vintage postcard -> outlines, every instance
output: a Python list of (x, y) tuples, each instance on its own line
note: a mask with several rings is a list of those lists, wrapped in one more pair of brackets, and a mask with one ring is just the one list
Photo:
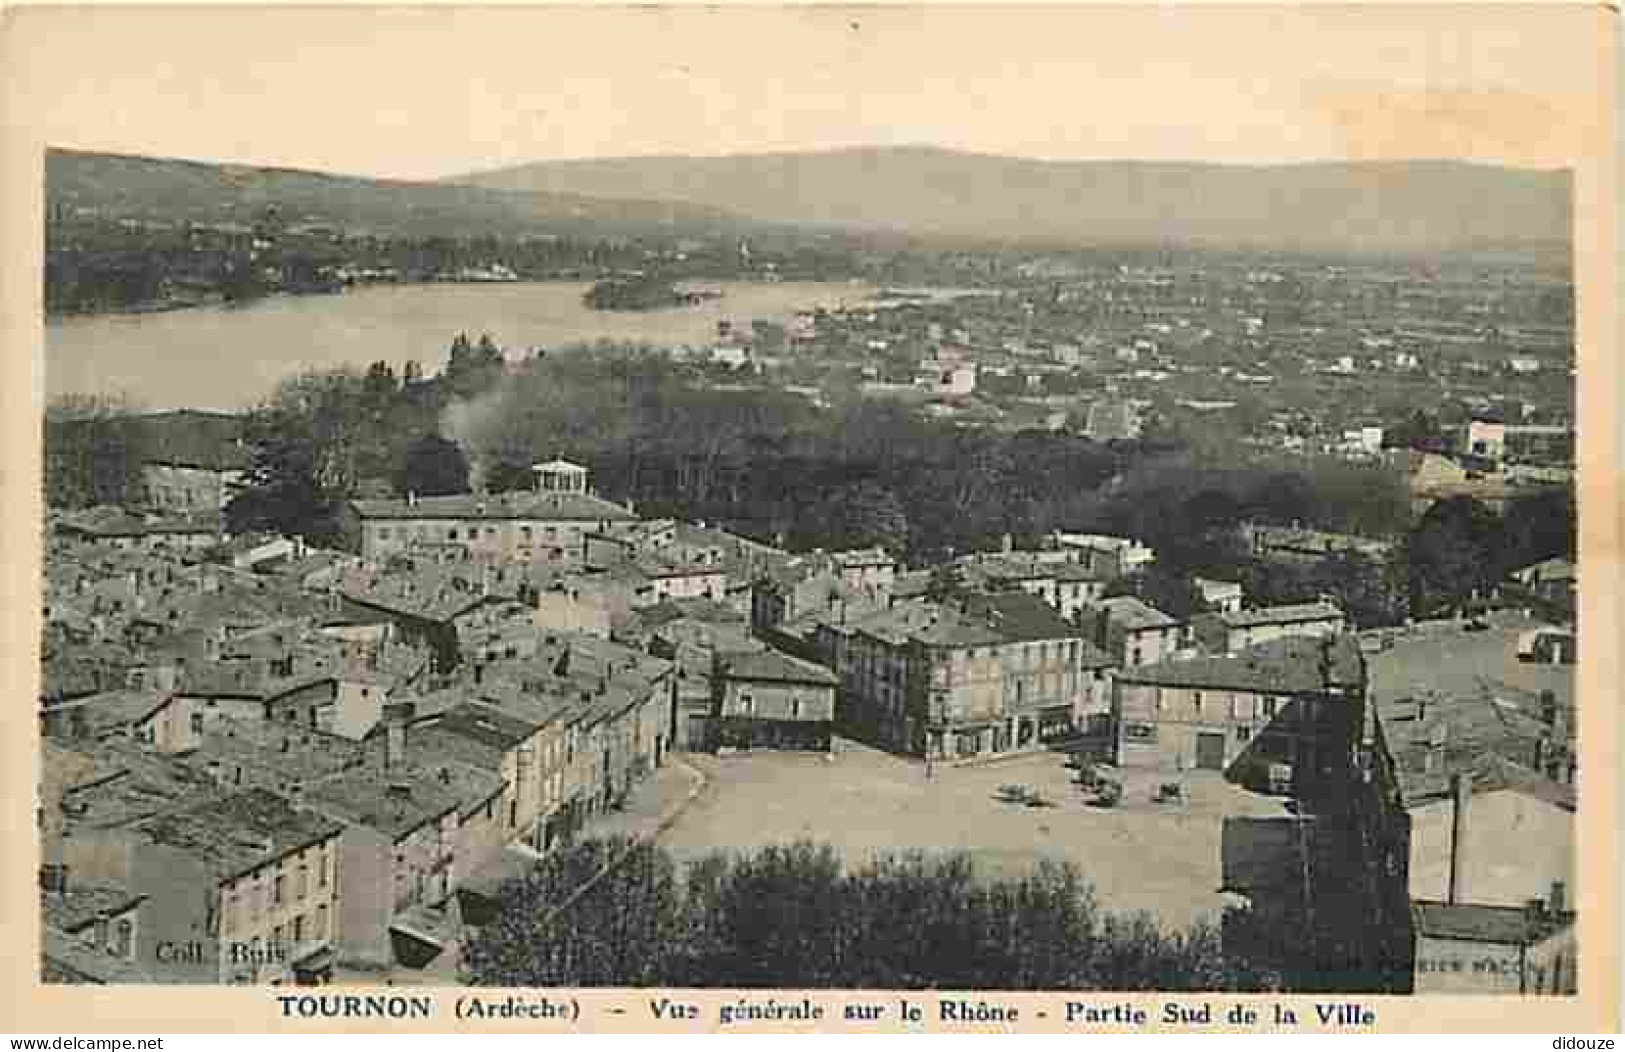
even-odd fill
[(5, 727), (0, 789), (6, 958), (0, 1029), (23, 1032), (385, 1031), (1178, 1032), (1615, 1031), (1618, 1015), (1616, 19), (1608, 6), (1555, 5), (11, 6), (0, 23), (3, 148)]

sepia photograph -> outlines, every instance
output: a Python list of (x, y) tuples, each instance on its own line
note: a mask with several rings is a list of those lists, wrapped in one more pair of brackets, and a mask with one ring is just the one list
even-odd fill
[(281, 1019), (447, 1017), (431, 990), (473, 991), (457, 1018), (520, 1011), (478, 990), (527, 991), (527, 1019), (569, 1018), (572, 991), (617, 991), (642, 1025), (904, 1026), (910, 1004), (819, 1001), (833, 991), (919, 992), (930, 1027), (1222, 1028), (1218, 996), (1275, 998), (1273, 1025), (1379, 1026), (1376, 1008), (1441, 994), (1501, 1006), (1615, 1005), (1618, 867), (1612, 858), (1616, 679), (1585, 690), (1618, 625), (1581, 622), (1582, 524), (1615, 515), (1611, 371), (1581, 413), (1582, 371), (1613, 368), (1611, 259), (1581, 261), (1612, 240), (1612, 14), (1594, 6), (906, 6), (859, 7), (42, 7), (12, 12), (1, 77), (28, 136), (7, 138), (8, 201), (33, 200), (32, 222), (5, 226), (32, 303), (7, 351), (12, 433), (38, 446), (7, 475), (14, 595), (17, 779), (3, 850), (38, 936), (23, 979), (47, 991), (80, 986), (250, 988)]

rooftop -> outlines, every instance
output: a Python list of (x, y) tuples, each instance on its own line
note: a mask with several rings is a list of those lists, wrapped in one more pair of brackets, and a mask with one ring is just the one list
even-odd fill
[(1365, 683), (1364, 668), (1356, 641), (1345, 636), (1330, 640), (1290, 637), (1261, 644), (1234, 655), (1199, 657), (1124, 668), (1118, 672), (1118, 681), (1170, 687), (1195, 687), (1269, 694), (1315, 693), (1337, 689), (1361, 688)]
[(1303, 604), (1294, 604), (1259, 608), (1221, 614), (1221, 618), (1228, 627), (1239, 628), (1340, 619), (1344, 616), (1342, 610), (1330, 603), (1318, 602)]
[(379, 764), (346, 772), (315, 785), (305, 794), (308, 805), (331, 819), (371, 828), (394, 840), (452, 812), (462, 813), (485, 802), (501, 790), (504, 781), (498, 774), (469, 765), (449, 761), (387, 772)]
[(159, 708), (165, 696), (154, 690), (116, 690), (86, 696), (48, 706), (46, 710), (47, 714), (68, 720), (72, 734), (93, 737), (124, 727), (143, 719)]
[(759, 652), (729, 655), (720, 661), (720, 674), (726, 678), (804, 683), (834, 687), (838, 682), (838, 677), (824, 666), (790, 656), (774, 650), (764, 650)]
[(1095, 605), (1105, 612), (1111, 621), (1130, 631), (1173, 628), (1179, 626), (1176, 620), (1132, 595), (1123, 595), (1102, 600)]
[(56, 893), (41, 890), (40, 901), (44, 923), (63, 932), (74, 933), (103, 916), (122, 913), (139, 904), (143, 896), (132, 894), (125, 885), (108, 882), (73, 882), (71, 880), (66, 892)]
[(362, 520), (403, 520), (448, 519), (487, 521), (516, 520), (603, 522), (636, 520), (637, 516), (625, 506), (585, 493), (521, 491), (488, 496), (469, 494), (384, 500), (354, 500), (351, 505)]
[(141, 822), (137, 828), (148, 840), (186, 852), (217, 871), (221, 879), (230, 879), (289, 853), (338, 835), (342, 830), (341, 824), (309, 812), (295, 809), (283, 796), (257, 788), (217, 798), (190, 809), (158, 815)]

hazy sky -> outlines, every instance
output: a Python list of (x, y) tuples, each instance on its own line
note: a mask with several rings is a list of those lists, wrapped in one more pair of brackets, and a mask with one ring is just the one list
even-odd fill
[(380, 176), (430, 177), (539, 159), (650, 153), (724, 153), (871, 144), (927, 144), (1040, 157), (1182, 159), (1248, 162), (1397, 157), (1462, 157), (1541, 167), (1570, 166), (1597, 115), (1598, 55), (1609, 25), (1600, 6), (1332, 7), (698, 8), (61, 9), (23, 13), (3, 61), (36, 141), (98, 149), (295, 166)]

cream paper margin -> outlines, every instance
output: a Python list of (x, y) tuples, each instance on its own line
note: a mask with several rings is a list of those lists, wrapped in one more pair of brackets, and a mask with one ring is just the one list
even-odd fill
[[(581, 1016), (576, 1023), (460, 1023), (453, 1018), (454, 989), (437, 990), (434, 1016), (427, 1021), (283, 1019), (271, 989), (199, 987), (52, 987), (39, 984), (35, 827), (41, 494), (43, 151), (38, 107), (50, 100), (29, 97), (29, 71), (78, 60), (50, 33), (56, 3), (0, 11), (1, 228), (0, 315), (5, 338), (0, 397), (0, 628), (0, 800), (0, 927), (7, 945), (0, 957), (0, 1031), (20, 1033), (400, 1032), (704, 1032), (718, 1030), (717, 1008), (739, 1001), (739, 992), (693, 991), (674, 995), (701, 1008), (698, 1021), (655, 1022), (646, 1005), (662, 991), (547, 991), (551, 997), (575, 997)], [(1618, 743), (1620, 548), (1621, 506), (1616, 488), (1625, 436), (1620, 427), (1617, 140), (1619, 9), (1596, 4), (1423, 5), (1365, 4), (1360, 16), (1404, 32), (1413, 24), (1437, 34), (1441, 14), (1466, 25), (1487, 7), (1529, 19), (1562, 20), (1571, 47), (1563, 58), (1593, 75), (1596, 91), (1571, 114), (1582, 132), (1572, 164), (1575, 180), (1574, 250), (1578, 314), (1582, 653), (1579, 680), (1582, 774), (1579, 848), (1586, 878), (1580, 885), (1581, 994), (1573, 998), (1426, 997), (1327, 997), (1364, 1004), (1378, 1014), (1377, 1032), (1611, 1032), (1619, 1029), (1618, 781), (1613, 749)], [(1019, 1009), (1022, 1020), (1010, 1028), (934, 1024), (935, 993), (778, 991), (778, 1001), (809, 999), (826, 1009), (821, 1025), (744, 1024), (730, 1032), (1090, 1032), (1063, 1023), (1066, 994), (990, 994), (988, 1001)], [(1434, 156), (1437, 115), (1399, 95), (1379, 93), (1316, 102), (1338, 108), (1354, 157)], [(1232, 1004), (1249, 1004), (1267, 1021), (1272, 1003), (1290, 1003), (1303, 1021), (1313, 1017), (1312, 998), (1085, 994), (1075, 998), (1101, 1004), (1133, 1001), (1155, 1018), (1164, 1003), (1213, 1003), (1219, 1019)], [(316, 38), (322, 17), (367, 17), (365, 9), (319, 10), (320, 0), (270, 10), (268, 46)], [(145, 39), (191, 33), (190, 46), (207, 50), (210, 38), (187, 24), (184, 5), (146, 9), (137, 30), (120, 18), (120, 46), (140, 50)], [(1539, 107), (1519, 106), (1517, 95), (1480, 100), (1482, 120), (1503, 143), (1538, 134)], [(894, 1005), (902, 997), (926, 1008), (924, 1023), (852, 1024), (839, 1021), (848, 1000)], [(743, 49), (755, 45), (753, 29), (784, 12), (727, 4), (727, 21)], [(1004, 10), (1023, 32), (1041, 32), (1058, 5)], [(1231, 40), (1204, 22), (1208, 46), (1220, 50), (1252, 29), (1239, 23)], [(1114, 120), (1132, 119), (1133, 97), (1110, 100)], [(1184, 12), (1218, 3), (1164, 8), (1172, 32)], [(1056, 100), (1078, 120), (1077, 100)], [(590, 14), (566, 9), (549, 16), (566, 19)], [(403, 55), (377, 53), (378, 64), (400, 61)], [(287, 120), (321, 119), (301, 111)], [(1264, 1024), (1240, 1032), (1270, 1032)]]

